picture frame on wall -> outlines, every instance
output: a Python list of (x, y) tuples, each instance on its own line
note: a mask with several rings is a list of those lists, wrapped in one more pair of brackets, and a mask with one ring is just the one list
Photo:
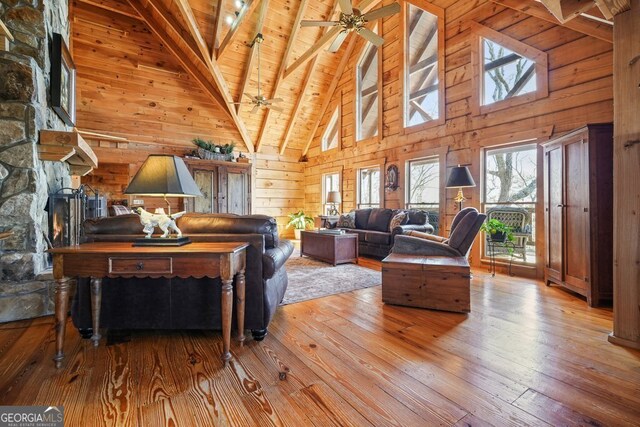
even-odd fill
[(75, 84), (76, 80), (76, 68), (71, 55), (62, 35), (58, 33), (53, 33), (52, 39), (51, 58), (50, 90), (51, 102), (51, 106), (60, 118), (69, 126), (75, 126), (76, 112)]

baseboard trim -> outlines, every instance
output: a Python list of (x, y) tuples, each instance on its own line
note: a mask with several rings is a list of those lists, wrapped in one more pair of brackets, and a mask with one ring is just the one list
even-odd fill
[(622, 346), (638, 350), (640, 350), (640, 341), (636, 341), (628, 340), (623, 338), (617, 337), (616, 337), (613, 333), (613, 332), (608, 335), (608, 341), (613, 344)]

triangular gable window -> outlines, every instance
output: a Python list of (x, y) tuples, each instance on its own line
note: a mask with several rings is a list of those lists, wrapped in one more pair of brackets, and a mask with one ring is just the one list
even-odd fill
[(547, 72), (547, 54), (509, 37), (481, 25), (474, 24), (474, 46), (472, 52), (474, 95), (473, 109), (475, 114), (482, 114), (532, 101), (548, 96)]

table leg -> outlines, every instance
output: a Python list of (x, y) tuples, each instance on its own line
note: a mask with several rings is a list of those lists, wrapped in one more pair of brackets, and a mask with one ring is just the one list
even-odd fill
[(233, 281), (231, 277), (222, 277), (222, 324), (223, 346), (222, 360), (225, 366), (231, 358), (230, 347), (231, 326), (232, 312), (233, 289), (232, 285)]
[(55, 306), (55, 314), (56, 320), (55, 324), (56, 340), (56, 353), (53, 359), (55, 363), (56, 368), (60, 368), (64, 357), (63, 347), (65, 335), (69, 296), (69, 278), (65, 277), (62, 277), (56, 280), (56, 284), (55, 293), (56, 297)]
[(93, 334), (91, 338), (95, 347), (99, 346), (99, 341), (101, 337), (99, 330), (100, 322), (101, 303), (102, 291), (102, 278), (91, 278), (91, 296), (92, 316), (92, 320)]
[(236, 279), (236, 299), (237, 319), (238, 335), (237, 340), (243, 345), (245, 338), (244, 331), (245, 309), (245, 287), (246, 282), (245, 275), (245, 270), (243, 269), (237, 274)]

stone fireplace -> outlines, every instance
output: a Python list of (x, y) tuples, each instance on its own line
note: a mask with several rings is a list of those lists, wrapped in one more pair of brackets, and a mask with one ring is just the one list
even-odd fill
[(39, 132), (44, 129), (70, 130), (49, 106), (49, 76), (50, 70), (49, 41), (53, 32), (60, 33), (69, 42), (68, 0), (0, 0), (0, 18), (15, 37), (8, 51), (0, 51), (0, 232), (11, 232), (10, 237), (0, 241), (0, 322), (51, 314), (53, 307), (53, 282), (47, 269), (46, 241), (44, 236), (48, 234), (48, 216), (45, 208), (49, 195), (64, 187), (71, 187), (69, 167), (65, 162), (40, 161), (37, 148)]

